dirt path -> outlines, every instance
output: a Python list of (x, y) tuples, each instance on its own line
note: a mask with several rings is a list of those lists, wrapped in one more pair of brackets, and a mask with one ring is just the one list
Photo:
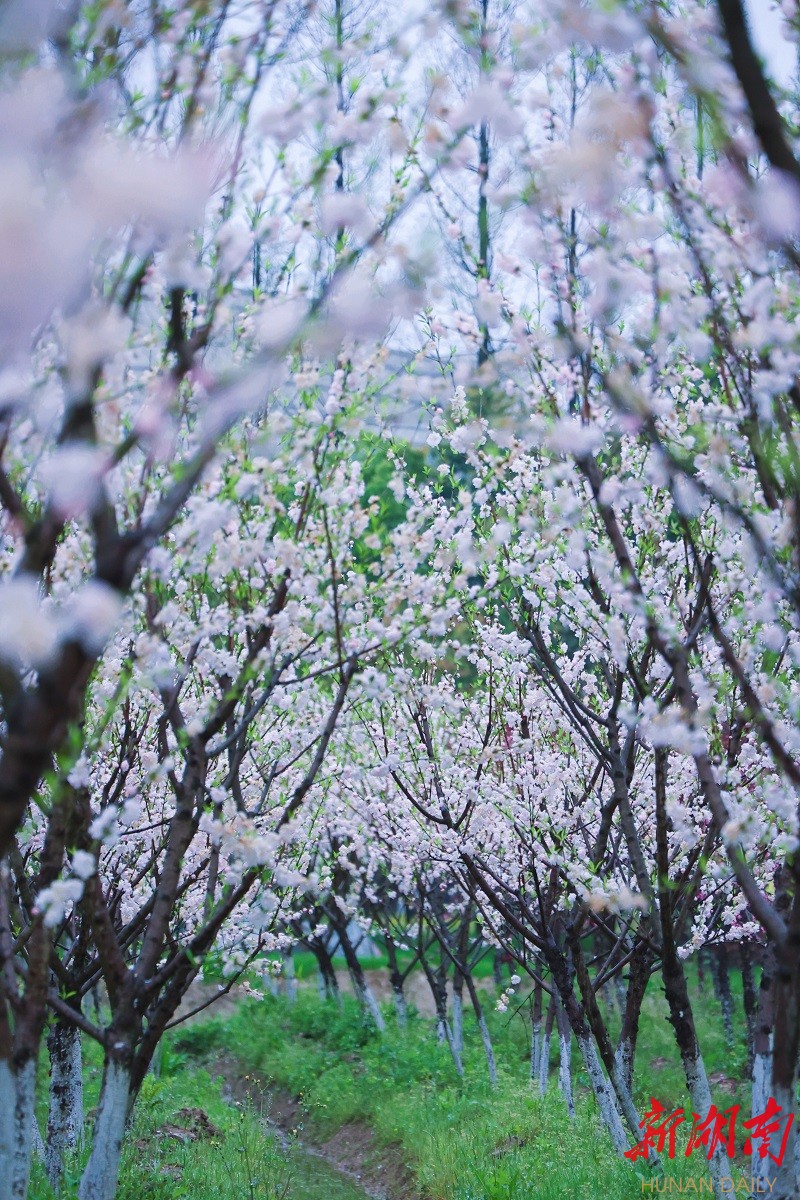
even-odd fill
[[(377, 1146), (372, 1131), (364, 1123), (348, 1123), (327, 1139), (318, 1135), (300, 1102), (286, 1091), (275, 1088), (249, 1071), (246, 1064), (227, 1053), (203, 1064), (210, 1072), (223, 1080), (227, 1100), (252, 1107), (283, 1146), (296, 1181), (291, 1195), (328, 1200), (419, 1200), (411, 1173), (398, 1146)], [(190, 988), (178, 1013), (189, 1024), (213, 1017), (230, 1017), (247, 992), (240, 984), (221, 994), (220, 986), (196, 980)], [(415, 971), (407, 979), (405, 989), (407, 1003), (427, 1018), (436, 1014), (428, 982), (421, 971)], [(371, 969), (364, 973), (378, 1001), (391, 1003), (393, 998), (388, 969)], [(335, 973), (342, 993), (353, 993), (348, 971), (340, 969)], [(314, 976), (296, 981), (299, 989), (317, 988)], [(475, 981), (481, 991), (493, 986), (489, 979)]]
[(300, 1102), (284, 1090), (272, 1088), (267, 1082), (256, 1077), (235, 1057), (225, 1054), (206, 1064), (210, 1072), (223, 1080), (225, 1098), (232, 1102), (249, 1105), (258, 1113), (266, 1126), (278, 1139), (293, 1167), (312, 1171), (315, 1186), (325, 1186), (327, 1197), (340, 1196), (355, 1200), (418, 1200), (411, 1174), (403, 1162), (398, 1147), (377, 1147), (371, 1130), (365, 1125), (353, 1122), (342, 1127), (327, 1140), (315, 1136)]

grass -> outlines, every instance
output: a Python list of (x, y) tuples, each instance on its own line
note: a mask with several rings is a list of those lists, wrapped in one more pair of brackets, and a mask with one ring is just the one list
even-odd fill
[[(124, 1154), (118, 1200), (363, 1200), (364, 1192), (316, 1157), (281, 1145), (252, 1110), (232, 1104), (207, 1069), (221, 1054), (238, 1059), (243, 1073), (252, 1072), (303, 1101), (300, 1137), (328, 1138), (354, 1122), (371, 1128), (378, 1154), (406, 1164), (425, 1200), (564, 1200), (568, 1197), (631, 1199), (641, 1196), (646, 1170), (613, 1155), (579, 1060), (573, 1063), (578, 1115), (570, 1121), (553, 1076), (545, 1099), (528, 1083), (528, 1029), (525, 1021), (495, 1012), (489, 995), (486, 1004), (498, 1060), (499, 1086), (491, 1090), (476, 1028), (468, 1010), (465, 1020), (465, 1079), (457, 1077), (448, 1050), (434, 1040), (432, 1021), (412, 1015), (405, 1032), (396, 1028), (389, 1014), (389, 1030), (380, 1037), (347, 995), (342, 1006), (320, 1000), (314, 987), (301, 988), (294, 1006), (273, 996), (242, 1002), (232, 1017), (199, 1022), (172, 1036), (165, 1045), (159, 1078), (147, 1078)], [(645, 1002), (637, 1061), (636, 1099), (642, 1113), (653, 1094), (670, 1109), (688, 1105), (663, 995), (654, 979)], [(707, 1069), (727, 1089), (714, 1095), (720, 1109), (746, 1100), (744, 1037), (731, 1050), (725, 1045), (719, 1010), (709, 984), (701, 996), (693, 978), (694, 1000)], [(703, 1160), (695, 1157), (663, 1162), (668, 1175), (703, 1178)], [(87, 1106), (95, 1104), (101, 1072), (97, 1049), (88, 1051), (86, 1070)], [(69, 1166), (64, 1200), (74, 1198), (85, 1152)], [(35, 1166), (31, 1200), (52, 1200), (39, 1163)], [(185, 1110), (201, 1110), (211, 1125), (192, 1137), (193, 1121)], [(737, 1013), (742, 1013), (740, 987), (732, 972)]]
[[(161, 1076), (147, 1078), (137, 1105), (134, 1121), (123, 1154), (117, 1200), (360, 1200), (364, 1193), (322, 1162), (310, 1159), (295, 1146), (285, 1148), (267, 1129), (257, 1113), (250, 1108), (232, 1103), (225, 1099), (220, 1081), (169, 1046), (163, 1055)], [(74, 1200), (87, 1154), (86, 1150), (69, 1163), (60, 1200)], [(53, 1194), (45, 1178), (41, 1163), (35, 1161), (29, 1200), (52, 1200)], [(95, 1101), (99, 1086), (99, 1064), (92, 1054), (87, 1069), (88, 1103)]]
[[(413, 1019), (405, 1033), (392, 1027), (379, 1038), (347, 996), (341, 1012), (334, 1003), (323, 1003), (310, 990), (300, 993), (294, 1007), (272, 997), (245, 1003), (229, 1021), (212, 1021), (185, 1032), (179, 1044), (192, 1055), (213, 1054), (221, 1050), (240, 1055), (245, 1045), (247, 1066), (302, 1100), (311, 1125), (326, 1136), (353, 1121), (372, 1127), (380, 1144), (396, 1146), (429, 1200), (557, 1200), (570, 1196), (631, 1198), (642, 1194), (643, 1171), (612, 1154), (577, 1055), (573, 1064), (578, 1104), (577, 1120), (570, 1121), (553, 1080), (544, 1102), (531, 1088), (528, 1079), (528, 1034), (524, 1022), (489, 1011), (501, 1077), (496, 1092), (489, 1087), (477, 1032), (469, 1015), (466, 1021), (465, 1081), (458, 1079), (446, 1047), (436, 1044), (429, 1020)], [(689, 1106), (664, 998), (654, 980), (645, 1003), (637, 1062), (636, 1099), (643, 1113), (652, 1094), (671, 1109)], [(742, 1037), (731, 1051), (725, 1044), (718, 1007), (709, 985), (701, 997), (694, 980), (695, 1004), (707, 1069), (724, 1087), (714, 1095), (720, 1108), (746, 1102), (747, 1086), (741, 1082), (747, 1057)], [(696, 1154), (689, 1160), (664, 1161), (666, 1171), (678, 1177), (704, 1177), (703, 1161)], [(733, 992), (741, 1014), (740, 988)], [(620, 1020), (610, 1013), (612, 1028)]]
[[(559, 1097), (551, 1094), (543, 1103), (518, 1072), (502, 1072), (501, 1087), (491, 1096), (472, 1038), (466, 1056), (468, 1082), (462, 1083), (454, 1073), (447, 1050), (435, 1044), (428, 1021), (413, 1021), (405, 1035), (392, 1029), (379, 1040), (363, 1021), (354, 1003), (347, 998), (342, 1012), (302, 994), (291, 1009), (272, 999), (245, 1005), (231, 1020), (188, 1031), (181, 1044), (193, 1053), (233, 1052), (246, 1043), (249, 1067), (302, 1098), (310, 1122), (324, 1137), (353, 1122), (369, 1124), (381, 1145), (397, 1147), (425, 1194), (439, 1200), (520, 1200), (525, 1196), (590, 1195), (600, 1173), (610, 1187), (637, 1184), (631, 1196), (640, 1190), (634, 1172), (614, 1158), (597, 1132), (590, 1106), (584, 1105), (573, 1129)], [(586, 1153), (575, 1156), (572, 1143), (577, 1137)]]

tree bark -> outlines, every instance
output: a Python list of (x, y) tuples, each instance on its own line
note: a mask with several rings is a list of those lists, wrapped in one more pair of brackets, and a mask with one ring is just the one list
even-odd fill
[(326, 947), (318, 939), (306, 943), (316, 957), (320, 976), (322, 981), (322, 990), (325, 998), (334, 999), (340, 1007), (342, 1003), (340, 991), (332, 959)]
[(754, 1062), (754, 1047), (759, 1005), (755, 980), (752, 948), (746, 943), (742, 943), (740, 951), (741, 961), (743, 996), (743, 1002), (746, 1019), (746, 1028), (748, 1059), (748, 1071), (752, 1077)]
[(559, 1081), (560, 1089), (564, 1098), (570, 1118), (574, 1119), (576, 1115), (573, 1095), (571, 1065), (571, 1028), (563, 1006), (559, 1004), (557, 1011), (557, 1022), (559, 1038)]
[[(800, 908), (799, 881), (795, 879), (788, 934), (785, 944), (776, 949), (776, 967), (774, 979), (774, 1022), (771, 1094), (785, 1114), (796, 1113), (798, 1081), (798, 1058), (800, 1054)], [(797, 1158), (800, 1141), (797, 1136), (797, 1118), (790, 1126), (782, 1163), (774, 1168), (775, 1183), (771, 1194), (777, 1200), (795, 1200), (797, 1193)], [(780, 1145), (782, 1133), (775, 1133), (772, 1140), (771, 1153)]]
[[(659, 878), (658, 887), (658, 904), (662, 942), (662, 977), (669, 1010), (669, 1020), (673, 1027), (684, 1070), (687, 1088), (694, 1112), (704, 1121), (707, 1117), (713, 1104), (706, 1071), (700, 1049), (683, 965), (677, 951), (672, 916), (671, 892), (669, 882), (668, 818), (666, 808), (666, 780), (667, 760), (666, 751), (657, 750), (655, 758), (656, 808), (656, 835)], [(721, 1147), (718, 1148), (708, 1163), (715, 1197), (721, 1198), (723, 1194), (721, 1180), (729, 1165), (723, 1161)]]
[(0, 1059), (0, 1178), (7, 1180), (11, 1179), (14, 1149), (14, 1115), (16, 1104), (16, 1087), (12, 1067), (9, 1059)]
[(587, 1029), (582, 1035), (575, 1035), (600, 1111), (601, 1117), (608, 1131), (614, 1148), (618, 1155), (623, 1156), (629, 1147), (612, 1086), (604, 1075), (594, 1044)]
[(556, 1002), (562, 1005), (579, 1046), (601, 1114), (617, 1153), (623, 1155), (629, 1147), (623, 1126), (614, 1085), (605, 1075), (593, 1039), (585, 1008), (576, 997), (566, 957), (551, 935), (546, 951), (549, 966), (558, 995)]
[(547, 1089), (551, 1044), (557, 1004), (557, 997), (555, 992), (551, 997), (546, 1018), (540, 1058), (538, 1083), (540, 1095), (544, 1097)]
[(454, 970), (452, 1002), (451, 1008), (452, 1014), (452, 1034), (454, 1043), (458, 1049), (459, 1055), (463, 1055), (463, 993), (464, 977), (457, 966)]
[(50, 1081), (48, 1118), (45, 1151), (45, 1168), (51, 1185), (56, 1192), (60, 1188), (64, 1167), (65, 1156), (79, 1145), (83, 1131), (83, 1099), (81, 1042), (79, 1028), (59, 1018), (52, 1026), (48, 1039), (50, 1059)]
[(641, 1010), (649, 979), (653, 957), (645, 943), (640, 942), (635, 949), (630, 961), (628, 985), (626, 993), (622, 1024), (619, 1041), (615, 1053), (621, 1077), (630, 1092), (633, 1088), (633, 1083), (635, 1056)]
[(471, 974), (466, 974), (464, 977), (479, 1028), (487, 1064), (490, 1083), (493, 1088), (497, 1086), (498, 1079), (495, 1058), (491, 1038), (485, 1018)]
[(729, 1050), (733, 1048), (734, 1041), (733, 1018), (733, 1003), (730, 984), (727, 949), (723, 944), (711, 949), (710, 954), (711, 974), (714, 990), (720, 1005), (722, 1015), (726, 1046)]
[(531, 1029), (530, 1077), (532, 1082), (538, 1080), (542, 1047), (542, 1027), (543, 989), (542, 984), (536, 980), (534, 984), (532, 1004)]
[(399, 966), (396, 947), (392, 938), (387, 934), (385, 942), (390, 974), (390, 983), (394, 1001), (397, 1024), (398, 1028), (404, 1030), (407, 1026), (407, 1006), (404, 991), (404, 978)]
[(420, 954), (420, 961), (433, 996), (436, 1015), (436, 1032), (437, 1040), (441, 1043), (446, 1042), (450, 1050), (458, 1076), (463, 1078), (464, 1072), (463, 1064), (460, 1052), (455, 1044), (447, 1017), (446, 967), (444, 963), (440, 964), (434, 972), (428, 963), (425, 954)]
[(333, 922), (334, 926), (351, 978), (355, 995), (364, 1010), (370, 1015), (379, 1033), (385, 1032), (386, 1025), (378, 1004), (366, 978), (360, 961), (343, 923)]
[[(585, 961), (579, 935), (571, 924), (567, 930), (567, 937), (583, 1004), (583, 1008), (602, 1063), (607, 1073), (616, 1096), (618, 1104), (633, 1138), (638, 1141), (641, 1135), (640, 1120), (629, 1087), (622, 1072), (619, 1060), (613, 1050), (609, 1034), (598, 1005), (594, 988)], [(651, 1148), (648, 1154), (648, 1160), (652, 1167), (658, 1165), (657, 1155)]]
[[(772, 949), (768, 948), (760, 982), (758, 1008), (753, 1040), (752, 1077), (752, 1117), (765, 1112), (771, 1088), (774, 1015), (774, 957)], [(766, 1190), (765, 1180), (770, 1176), (770, 1159), (756, 1156), (751, 1159), (753, 1176), (762, 1184), (762, 1190)]]
[(114, 1200), (116, 1192), (125, 1126), (128, 1117), (131, 1088), (131, 1071), (126, 1064), (108, 1057), (104, 1069), (102, 1089), (93, 1131), (92, 1150), (80, 1183), (79, 1200)]
[(26, 1200), (34, 1145), (36, 1069), (34, 1058), (28, 1058), (25, 1062), (10, 1071), (11, 1081), (10, 1095), (11, 1107), (11, 1153), (8, 1173), (3, 1176), (10, 1184), (8, 1195), (11, 1200)]

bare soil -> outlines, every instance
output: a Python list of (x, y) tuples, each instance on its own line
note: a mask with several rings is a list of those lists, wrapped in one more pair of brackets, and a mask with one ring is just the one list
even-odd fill
[(247, 1104), (256, 1109), (269, 1127), (277, 1133), (285, 1147), (296, 1146), (301, 1152), (318, 1158), (356, 1184), (370, 1200), (420, 1200), (411, 1173), (404, 1162), (400, 1146), (378, 1146), (372, 1130), (361, 1122), (350, 1122), (325, 1139), (314, 1127), (300, 1100), (285, 1090), (273, 1086), (246, 1069), (245, 1065), (233, 1056), (224, 1054), (208, 1064), (209, 1070), (224, 1081), (227, 1093), (234, 1101)]
[[(288, 1147), (293, 1144), (306, 1154), (316, 1156), (354, 1183), (372, 1200), (420, 1200), (399, 1146), (377, 1146), (373, 1131), (363, 1123), (348, 1123), (326, 1139), (315, 1129), (299, 1099), (247, 1071), (246, 1065), (232, 1056), (224, 1055), (208, 1065), (212, 1073), (222, 1078), (231, 1099), (253, 1106)], [(229, 1017), (247, 992), (240, 984), (223, 993), (219, 985), (196, 980), (187, 993), (176, 1017), (189, 1024), (211, 1017)], [(414, 971), (405, 982), (406, 1002), (424, 1016), (435, 1016), (433, 997), (423, 972)], [(372, 969), (364, 973), (379, 1002), (391, 1002), (393, 998), (389, 973), (386, 969)], [(347, 970), (337, 970), (337, 980), (342, 993), (352, 993), (351, 981)], [(299, 988), (316, 987), (316, 981), (312, 978), (296, 981)], [(481, 991), (492, 987), (492, 980), (480, 979), (475, 984)]]

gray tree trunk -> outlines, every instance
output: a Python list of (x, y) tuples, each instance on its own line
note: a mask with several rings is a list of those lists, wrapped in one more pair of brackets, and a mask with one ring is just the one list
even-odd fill
[(294, 1004), (296, 999), (296, 987), (295, 968), (293, 952), (291, 950), (283, 954), (283, 973), (285, 984), (285, 991), (287, 1000), (290, 1005)]
[(569, 1116), (574, 1119), (576, 1115), (573, 1093), (571, 1065), (571, 1049), (572, 1031), (567, 1016), (562, 1007), (559, 1003), (557, 1018), (559, 1041), (559, 1086), (567, 1106)]
[(92, 1150), (81, 1181), (79, 1191), (79, 1200), (114, 1200), (115, 1196), (130, 1095), (131, 1074), (129, 1067), (111, 1060), (106, 1062), (101, 1094), (93, 1131)]
[(530, 1063), (530, 1077), (532, 1082), (538, 1081), (540, 1065), (541, 1049), (541, 1018), (532, 1020), (532, 1033)]
[(375, 996), (366, 978), (363, 978), (363, 982), (361, 988), (361, 1002), (369, 1013), (378, 1031), (382, 1033), (386, 1031), (386, 1024)]
[(458, 1076), (463, 1078), (464, 1072), (461, 1050), (456, 1046), (453, 1036), (451, 1028), (447, 1020), (439, 1018), (437, 1022), (437, 1037), (441, 1042), (443, 1034), (451, 1053)]
[[(684, 1057), (684, 1066), (687, 1088), (694, 1111), (705, 1121), (712, 1106), (712, 1097), (702, 1056), (698, 1053), (693, 1062)], [(708, 1165), (715, 1197), (723, 1197), (722, 1177), (729, 1175), (729, 1162), (723, 1155), (722, 1148), (718, 1146)]]
[(79, 1146), (83, 1132), (83, 1102), (81, 1042), (79, 1028), (58, 1020), (53, 1026), (48, 1037), (48, 1047), (50, 1055), (50, 1081), (47, 1132), (44, 1160), (48, 1178), (54, 1190), (59, 1190), (63, 1173), (65, 1156)]
[(404, 1030), (407, 1026), (407, 1006), (402, 985), (398, 986), (394, 985), (392, 990), (398, 1028)]
[(615, 1052), (615, 1067), (619, 1077), (625, 1084), (629, 1090), (632, 1085), (633, 1048), (629, 1039), (625, 1038), (619, 1042)]
[(592, 1039), (588, 1036), (577, 1038), (579, 1047), (600, 1111), (601, 1117), (609, 1133), (615, 1150), (621, 1157), (629, 1147), (616, 1101), (613, 1088), (605, 1076)]
[(13, 1139), (9, 1194), (10, 1200), (26, 1200), (33, 1150), (35, 1119), (36, 1062), (31, 1059), (12, 1072), (13, 1093), (12, 1106), (12, 1121)]
[(554, 1026), (557, 1001), (554, 994), (551, 998), (545, 1023), (544, 1035), (542, 1041), (539, 1066), (539, 1091), (541, 1096), (545, 1095), (547, 1089), (552, 1035)]
[(14, 1146), (14, 1113), (16, 1105), (16, 1087), (10, 1062), (3, 1058), (0, 1062), (0, 1178), (7, 1180), (11, 1178)]
[(452, 1031), (453, 1041), (459, 1053), (463, 1054), (463, 997), (460, 989), (454, 989), (452, 1000)]
[(496, 1063), (491, 1038), (485, 1018), (482, 1012), (478, 1013), (478, 1023), (487, 1064), (488, 1072), (491, 1086), (496, 1087), (498, 1081)]

